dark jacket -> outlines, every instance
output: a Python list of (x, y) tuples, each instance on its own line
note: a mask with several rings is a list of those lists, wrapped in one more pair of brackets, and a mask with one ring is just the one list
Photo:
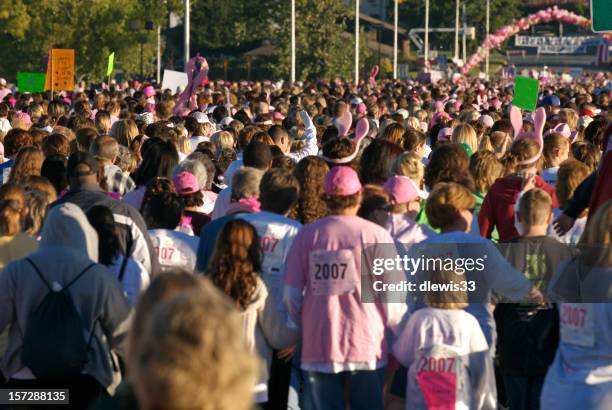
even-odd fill
[(119, 232), (119, 237), (123, 253), (126, 253), (127, 244), (129, 239), (133, 242), (131, 257), (142, 264), (152, 277), (160, 272), (160, 265), (143, 218), (137, 210), (128, 204), (116, 200), (107, 195), (100, 187), (95, 185), (86, 184), (72, 187), (66, 194), (55, 202), (52, 206), (63, 203), (73, 203), (77, 205), (85, 212), (93, 206), (102, 205), (110, 208), (113, 213)]

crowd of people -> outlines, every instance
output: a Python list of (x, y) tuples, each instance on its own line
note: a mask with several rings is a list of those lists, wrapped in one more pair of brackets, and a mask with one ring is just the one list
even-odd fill
[[(482, 80), (462, 77), (423, 83), (412, 81), (278, 83), (206, 81), (187, 96), (137, 81), (105, 86), (78, 84), (72, 92), (23, 93), (0, 83), (0, 389), (70, 389), (70, 407), (81, 409), (396, 409), (606, 409), (612, 407), (612, 80), (610, 73), (587, 73), (571, 80), (550, 73), (541, 83), (537, 110), (528, 113), (513, 106), (513, 79)], [(487, 254), (485, 269), (462, 276), (474, 287), (440, 291), (421, 289), (394, 300), (371, 296), (369, 254), (392, 259), (424, 247), (445, 249), (451, 243), (458, 252)], [(450, 284), (458, 273), (440, 269), (426, 274), (427, 283)], [(411, 278), (400, 268), (394, 277)]]

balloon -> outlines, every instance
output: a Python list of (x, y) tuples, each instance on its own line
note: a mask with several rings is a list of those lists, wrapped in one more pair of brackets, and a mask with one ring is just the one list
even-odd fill
[[(565, 9), (560, 9), (554, 6), (537, 12), (517, 20), (510, 24), (499, 29), (488, 36), (482, 44), (461, 69), (464, 74), (468, 73), (471, 69), (480, 64), (482, 60), (482, 55), (485, 51), (499, 47), (501, 44), (520, 31), (529, 29), (532, 25), (536, 25), (544, 22), (557, 21), (567, 24), (571, 24), (586, 27), (590, 26), (590, 19), (576, 14)], [(605, 33), (602, 37), (612, 41), (612, 33)]]

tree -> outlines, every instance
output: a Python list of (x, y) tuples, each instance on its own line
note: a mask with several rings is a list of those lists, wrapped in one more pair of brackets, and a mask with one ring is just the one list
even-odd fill
[[(138, 35), (146, 36), (144, 51), (145, 61), (153, 61), (156, 45), (154, 39), (154, 31), (129, 32), (129, 24), (130, 20), (153, 21), (155, 25), (163, 24), (170, 10), (177, 9), (181, 10), (179, 0), (143, 0), (136, 2), (129, 0), (91, 0), (75, 2), (70, 0), (9, 0), (10, 6), (0, 7), (0, 45), (0, 74), (13, 79), (17, 71), (30, 71), (43, 72), (47, 69), (44, 63), (49, 48), (75, 48), (75, 54), (77, 79), (100, 80), (105, 77), (107, 57), (110, 52), (115, 51), (117, 64), (126, 76), (140, 72)], [(147, 72), (153, 72), (153, 65), (149, 63)]]
[[(353, 72), (354, 50), (354, 37), (346, 31), (348, 20), (354, 18), (354, 10), (343, 1), (335, 0), (319, 0), (315, 2), (304, 0), (296, 0), (296, 59), (297, 71), (296, 75), (297, 79), (316, 78), (325, 78), (329, 79), (337, 77), (351, 78)], [(273, 63), (272, 70), (278, 76), (287, 78), (290, 70), (290, 2), (280, 2), (274, 11), (275, 25), (278, 29), (273, 37), (272, 42), (277, 50)], [(365, 61), (369, 54), (365, 42), (365, 35), (361, 35), (360, 53), (361, 61)]]
[(194, 0), (192, 5), (191, 20), (191, 38), (195, 48), (206, 53), (213, 52), (218, 50), (241, 46), (244, 43), (256, 42), (268, 37), (271, 33), (270, 20), (268, 13), (270, 0)]

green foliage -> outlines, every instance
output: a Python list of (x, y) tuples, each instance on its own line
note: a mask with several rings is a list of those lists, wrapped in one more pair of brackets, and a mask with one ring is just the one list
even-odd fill
[[(155, 30), (134, 32), (129, 30), (129, 21), (138, 19), (143, 26), (145, 21), (150, 20), (157, 24), (163, 24), (167, 19), (168, 11), (180, 6), (180, 1), (146, 0), (85, 0), (76, 2), (69, 0), (8, 0), (11, 6), (0, 6), (0, 43), (4, 45), (0, 49), (0, 73), (12, 79), (18, 71), (42, 72), (46, 70), (44, 60), (50, 48), (75, 48), (75, 54), (77, 79), (99, 80), (104, 79), (108, 54), (114, 50), (116, 54), (116, 67), (121, 69), (127, 76), (139, 72), (140, 45), (138, 41), (139, 36), (146, 40), (144, 48), (144, 60), (152, 63), (155, 53)], [(150, 63), (145, 66), (147, 72), (153, 72), (154, 65)]]
[[(354, 37), (345, 32), (348, 20), (354, 18), (354, 12), (353, 8), (338, 0), (319, 0), (315, 2), (307, 0), (296, 0), (296, 79), (317, 78), (329, 78), (342, 77), (349, 78), (353, 75), (354, 55)], [(280, 77), (288, 78), (290, 70), (290, 2), (282, 2), (277, 7), (274, 14), (278, 29), (272, 40), (276, 48), (276, 54), (271, 70)], [(360, 41), (360, 60), (363, 64), (370, 54), (365, 41), (365, 33), (361, 32)]]
[(224, 48), (238, 47), (244, 43), (258, 41), (269, 35), (271, 30), (267, 13), (269, 0), (193, 0), (191, 10), (191, 40), (196, 49), (206, 52)]

